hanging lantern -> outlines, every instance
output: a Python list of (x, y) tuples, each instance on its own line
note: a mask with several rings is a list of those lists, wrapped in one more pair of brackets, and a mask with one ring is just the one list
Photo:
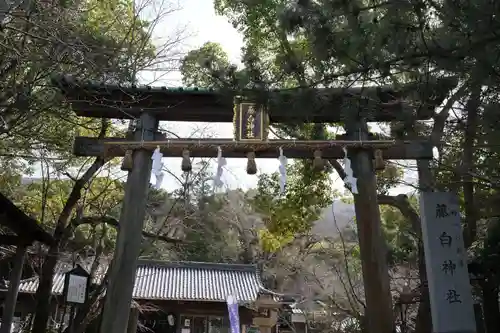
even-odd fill
[(247, 174), (252, 175), (256, 174), (257, 172), (257, 168), (255, 158), (255, 152), (249, 152), (247, 155), (248, 160), (247, 161)]
[(187, 150), (183, 150), (182, 155), (182, 161), (181, 168), (183, 172), (189, 172), (192, 170), (192, 166), (190, 158), (190, 154), (189, 150), (185, 149)]
[(133, 167), (133, 150), (127, 150), (122, 161), (121, 168), (121, 170), (126, 171), (131, 171)]
[(319, 171), (323, 171), (325, 167), (325, 164), (323, 159), (322, 158), (322, 154), (320, 150), (315, 150), (314, 153), (313, 166), (314, 170)]
[(379, 171), (380, 170), (384, 170), (385, 168), (385, 162), (383, 158), (383, 154), (382, 150), (378, 149), (377, 148), (374, 152), (374, 166), (375, 170)]

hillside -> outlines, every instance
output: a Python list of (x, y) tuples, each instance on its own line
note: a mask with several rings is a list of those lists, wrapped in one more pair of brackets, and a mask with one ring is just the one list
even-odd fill
[(334, 237), (339, 234), (339, 230), (344, 230), (347, 226), (354, 227), (354, 219), (355, 215), (354, 206), (351, 204), (346, 203), (340, 200), (335, 200), (331, 205), (323, 210), (322, 217), (317, 221), (315, 223), (312, 229), (312, 233), (318, 236), (325, 237)]

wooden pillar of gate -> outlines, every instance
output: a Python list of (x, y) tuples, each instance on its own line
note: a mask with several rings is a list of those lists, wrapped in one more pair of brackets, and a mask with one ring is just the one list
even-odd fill
[[(359, 242), (366, 304), (365, 317), (369, 332), (390, 333), (394, 331), (394, 319), (387, 259), (387, 246), (382, 232), (380, 214), (377, 198), (376, 177), (372, 159), (372, 150), (364, 148), (353, 148), (348, 151), (351, 158), (354, 175), (357, 179), (358, 194), (354, 194), (356, 220)], [(357, 119), (354, 123), (347, 123), (347, 136), (354, 140), (369, 141), (369, 136), (367, 124), (363, 119)]]
[[(111, 270), (110, 279), (106, 293), (100, 333), (126, 333), (131, 305), (133, 288), (135, 283), (137, 262), (140, 250), (147, 197), (151, 173), (151, 151), (143, 149), (136, 149), (133, 153), (133, 164), (127, 180), (123, 205), (120, 218), (117, 240)], [(134, 134), (134, 139), (140, 141), (153, 141), (158, 125), (156, 118), (147, 113), (142, 113)]]
[(127, 333), (137, 333), (137, 331), (139, 320), (139, 316), (140, 312), (138, 307), (134, 306), (133, 305), (130, 309), (130, 314), (128, 320), (127, 329)]

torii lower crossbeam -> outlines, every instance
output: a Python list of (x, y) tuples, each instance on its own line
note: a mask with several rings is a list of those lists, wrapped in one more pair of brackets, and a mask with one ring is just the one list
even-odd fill
[(358, 148), (381, 149), (384, 159), (392, 160), (403, 159), (433, 159), (433, 148), (431, 143), (427, 141), (394, 141), (390, 140), (364, 141), (331, 140), (327, 141), (273, 140), (261, 142), (238, 142), (231, 139), (174, 139), (158, 141), (128, 141), (123, 138), (106, 138), (101, 140), (87, 137), (76, 137), (74, 147), (74, 154), (78, 156), (95, 156), (118, 157), (125, 156), (125, 152), (129, 150), (143, 149), (152, 151), (158, 147), (165, 157), (181, 157), (183, 150), (189, 150), (191, 157), (217, 157), (218, 146), (222, 148), (224, 156), (228, 158), (246, 158), (249, 152), (255, 152), (256, 158), (277, 158), (279, 154), (279, 148), (283, 149), (284, 154), (289, 158), (303, 159), (314, 158), (314, 150), (320, 150), (324, 159), (340, 159), (344, 157), (343, 148)]

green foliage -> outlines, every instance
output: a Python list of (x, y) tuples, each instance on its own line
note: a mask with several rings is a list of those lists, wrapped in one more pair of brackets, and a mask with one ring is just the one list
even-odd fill
[[(5, 43), (0, 48), (2, 55), (1, 67), (6, 69), (0, 76), (0, 80), (6, 88), (0, 97), (4, 103), (1, 111), (0, 142), (0, 158), (5, 166), (15, 160), (19, 174), (30, 173), (32, 165), (18, 162), (20, 157), (29, 156), (28, 161), (57, 157), (59, 166), (64, 165), (72, 158), (72, 145), (74, 136), (81, 134), (94, 135), (99, 131), (101, 123), (99, 119), (77, 118), (51, 84), (50, 79), (53, 74), (70, 74), (78, 78), (122, 82), (132, 82), (137, 69), (143, 68), (154, 56), (154, 48), (146, 28), (148, 23), (138, 19), (133, 11), (134, 1), (116, 1), (106, 2), (89, 0), (77, 3), (70, 1), (61, 6), (55, 5), (46, 6), (39, 4), (36, 8), (36, 15), (29, 16), (29, 25), (23, 20), (14, 19), (7, 22), (0, 34)], [(1, 168), (0, 177), (5, 180), (12, 168)], [(75, 162), (81, 165), (82, 159)]]
[[(60, 6), (36, 7), (36, 15), (30, 16), (31, 24), (23, 24), (17, 20), (10, 20), (0, 33), (6, 44), (1, 49), (3, 55), (2, 66), (8, 68), (0, 77), (3, 84), (12, 88), (6, 89), (0, 99), (7, 102), (0, 112), (2, 123), (0, 127), (0, 189), (9, 196), (15, 197), (27, 212), (35, 217), (49, 229), (53, 228), (75, 182), (68, 180), (58, 180), (61, 174), (79, 174), (86, 166), (83, 159), (74, 158), (72, 151), (74, 137), (78, 135), (95, 136), (100, 132), (102, 120), (77, 117), (63, 100), (49, 81), (52, 74), (71, 74), (79, 78), (99, 80), (103, 79), (129, 83), (135, 74), (130, 72), (132, 62), (141, 67), (153, 57), (154, 49), (147, 31), (147, 22), (138, 19), (133, 11), (134, 1), (121, 1), (103, 2), (90, 0), (77, 3), (70, 1)], [(90, 195), (93, 207), (80, 213), (85, 216), (98, 213), (117, 216), (117, 212), (108, 212), (124, 194), (110, 178), (96, 178), (86, 190), (101, 193)], [(43, 177), (46, 178), (48, 169), (52, 179), (18, 188), (21, 176), (32, 174), (35, 163), (40, 161), (42, 165)], [(34, 36), (29, 43), (25, 42), (27, 36)], [(111, 184), (115, 188), (99, 188)]]
[[(111, 177), (95, 178), (97, 170), (84, 179), (79, 179), (89, 166), (87, 159), (73, 158), (72, 147), (74, 137), (80, 133), (96, 137), (108, 120), (78, 118), (50, 80), (54, 74), (68, 74), (82, 80), (97, 80), (125, 83), (134, 82), (137, 71), (151, 63), (155, 51), (146, 22), (137, 19), (133, 9), (135, 2), (130, 0), (104, 1), (70, 1), (43, 1), (31, 2), (30, 12), (5, 13), (0, 36), (3, 42), (0, 48), (0, 82), (4, 88), (0, 94), (1, 107), (0, 112), (0, 190), (14, 199), (25, 211), (39, 220), (48, 231), (55, 231), (57, 242), (48, 250), (51, 255), (36, 261), (43, 262), (43, 273), (40, 279), (33, 332), (44, 333), (48, 322), (52, 278), (57, 260), (53, 253), (79, 252), (91, 246), (106, 255), (111, 254), (116, 236), (116, 226), (108, 227), (103, 217), (116, 216), (123, 196), (123, 186)], [(44, 180), (20, 187), (20, 177), (34, 173), (36, 166), (41, 172)]]
[[(418, 239), (413, 231), (411, 223), (397, 208), (391, 206), (383, 205), (380, 208), (383, 231), (388, 245), (390, 257), (390, 264), (393, 266), (406, 266), (415, 267), (418, 257)], [(408, 198), (410, 203), (417, 210), (418, 204), (416, 197), (412, 196)]]
[(386, 164), (385, 169), (377, 172), (377, 187), (378, 193), (383, 194), (388, 194), (389, 191), (400, 184), (403, 178), (404, 174), (404, 169), (394, 164)]
[(314, 171), (310, 161), (303, 161), (290, 164), (287, 168), (287, 174), (289, 175), (287, 180), (286, 191), (284, 195), (279, 195), (279, 178), (277, 174), (267, 175), (265, 174), (260, 176), (258, 184), (258, 193), (253, 200), (254, 204), (258, 211), (264, 215), (266, 220), (266, 225), (270, 233), (278, 236), (285, 237), (281, 241), (287, 240), (290, 236), (307, 232), (311, 227), (313, 222), (320, 218), (321, 210), (329, 204), (334, 194), (331, 190), (331, 183), (328, 173)]
[(279, 234), (272, 233), (266, 228), (259, 230), (258, 235), (261, 245), (262, 249), (270, 253), (274, 253), (282, 249), (284, 245), (290, 243), (293, 239), (293, 235), (287, 235), (289, 236)]
[(182, 74), (183, 82), (186, 86), (191, 87), (209, 88), (216, 87), (223, 82), (218, 81), (217, 76), (222, 71), (227, 69), (230, 65), (227, 54), (218, 43), (207, 42), (203, 46), (195, 50), (191, 50), (184, 58), (180, 70)]
[[(78, 205), (78, 207), (72, 216), (73, 231), (68, 247), (73, 251), (79, 251), (89, 246), (95, 248), (99, 239), (105, 251), (109, 253), (113, 249), (116, 236), (116, 226), (108, 226), (98, 218), (110, 217), (118, 219), (124, 192), (123, 183), (108, 177), (96, 177), (91, 181)], [(14, 200), (24, 212), (33, 217), (51, 231), (54, 228), (75, 182), (69, 179), (53, 180), (35, 179), (32, 183), (17, 188), (13, 195)], [(84, 219), (92, 217), (91, 221), (81, 223)]]

